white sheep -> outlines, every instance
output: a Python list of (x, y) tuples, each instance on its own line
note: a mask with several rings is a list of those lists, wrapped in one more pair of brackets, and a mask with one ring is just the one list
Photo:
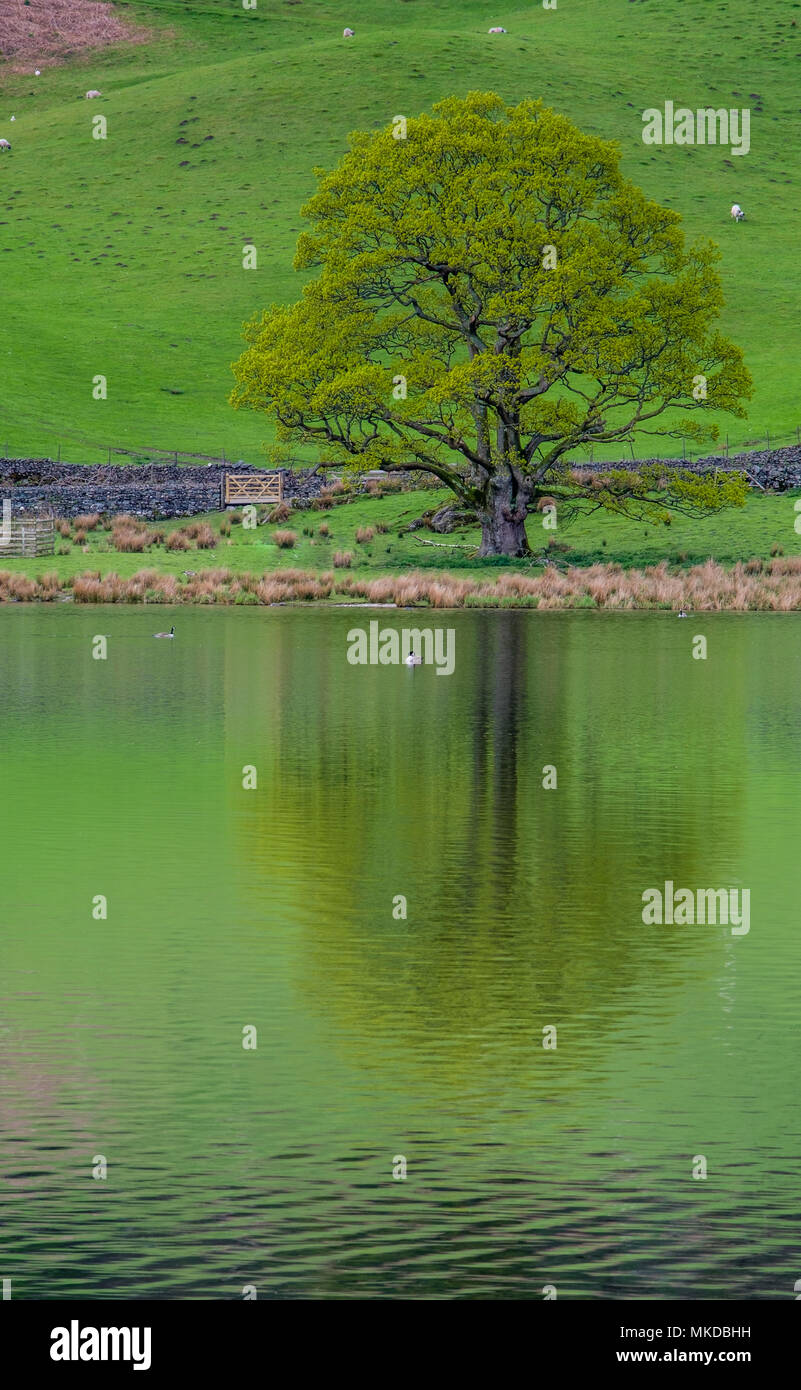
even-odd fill
[(86, 99), (100, 98), (103, 94), (98, 90), (92, 89), (85, 93)]
[(355, 36), (355, 31), (350, 28), (346, 27), (343, 31), (343, 38), (350, 38)]
[(0, 149), (6, 149), (11, 150), (11, 145), (9, 141), (4, 138), (0, 138)]
[(735, 203), (731, 209), (731, 217), (737, 221), (744, 220), (745, 214), (739, 204)]
[(499, 33), (504, 34), (507, 32), (506, 29), (498, 26), (494, 26), (496, 27), (492, 27), (487, 31), (491, 34)]

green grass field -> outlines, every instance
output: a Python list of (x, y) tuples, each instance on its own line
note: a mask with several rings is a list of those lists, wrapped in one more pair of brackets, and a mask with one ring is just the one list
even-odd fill
[[(407, 532), (407, 523), (449, 498), (443, 489), (362, 499), (322, 511), (298, 511), (278, 526), (266, 524), (249, 531), (234, 523), (230, 537), (219, 534), (220, 513), (206, 516), (218, 538), (214, 550), (170, 551), (159, 545), (139, 554), (114, 550), (107, 532), (89, 531), (85, 549), (60, 538), (58, 542), (68, 553), (42, 558), (0, 558), (0, 569), (33, 577), (49, 570), (64, 578), (92, 569), (126, 578), (147, 567), (173, 576), (222, 565), (238, 573), (261, 573), (283, 568), (323, 571), (331, 569), (336, 551), (351, 552), (353, 574), (377, 576), (407, 569), (442, 570), (477, 577), (526, 568), (520, 561), (500, 558), (476, 559), (480, 531), (469, 527), (449, 535), (436, 535), (427, 530)], [(666, 560), (673, 566), (686, 569), (711, 557), (725, 565), (778, 553), (788, 556), (801, 554), (801, 535), (796, 533), (794, 504), (801, 492), (778, 495), (751, 494), (745, 507), (696, 520), (674, 516), (670, 526), (652, 526), (598, 513), (565, 529), (547, 533), (534, 515), (528, 521), (528, 533), (535, 560), (553, 537), (559, 544), (554, 557), (565, 566), (616, 563), (632, 569)], [(277, 547), (275, 531), (289, 529), (298, 538), (291, 550)], [(371, 527), (375, 534), (370, 541), (357, 543), (356, 532)], [(166, 533), (187, 523), (183, 520), (157, 524)]]
[[(801, 418), (797, 384), (801, 326), (801, 285), (795, 269), (800, 227), (798, 146), (801, 117), (801, 0), (567, 0), (548, 12), (532, 0), (501, 7), (478, 0), (301, 0), (263, 0), (250, 12), (236, 0), (141, 0), (117, 5), (120, 12), (151, 26), (152, 42), (92, 52), (35, 76), (0, 70), (0, 136), (12, 139), (13, 151), (0, 155), (0, 265), (2, 269), (0, 451), (99, 462), (108, 446), (191, 450), (259, 463), (267, 424), (227, 404), (242, 320), (264, 305), (297, 297), (301, 283), (291, 267), (301, 204), (314, 187), (313, 166), (336, 163), (350, 130), (387, 125), (395, 114), (415, 114), (448, 93), (491, 87), (510, 100), (539, 95), (583, 126), (621, 144), (624, 171), (656, 198), (683, 213), (689, 235), (713, 236), (723, 248), (724, 329), (744, 350), (756, 387), (748, 421), (730, 421), (731, 444), (794, 440)], [(691, 106), (750, 107), (751, 152), (733, 159), (727, 147), (643, 146), (641, 111), (670, 99)], [(242, 269), (242, 247), (251, 242), (258, 248), (258, 269)], [(108, 380), (108, 400), (93, 400), (92, 379), (100, 373)], [(91, 138), (91, 121), (100, 114), (108, 119), (108, 139)], [(747, 209), (747, 223), (735, 226), (728, 213), (735, 199)], [(82, 99), (91, 86), (103, 91), (102, 101)], [(341, 38), (344, 23), (357, 30), (354, 41)], [(487, 35), (491, 24), (504, 24), (507, 35)]]

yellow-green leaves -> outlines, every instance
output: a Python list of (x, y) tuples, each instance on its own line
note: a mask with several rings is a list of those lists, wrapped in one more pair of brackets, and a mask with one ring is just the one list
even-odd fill
[[(273, 308), (246, 327), (247, 348), (235, 366), (234, 404), (271, 413), (283, 438), (305, 441), (369, 465), (426, 467), (472, 501), (500, 492), (493, 480), (508, 472), (515, 509), (567, 475), (559, 462), (588, 443), (625, 446), (641, 427), (653, 434), (666, 411), (689, 437), (713, 439), (712, 412), (740, 414), (752, 387), (741, 354), (715, 327), (723, 301), (715, 248), (706, 242), (686, 248), (678, 214), (655, 203), (620, 174), (617, 147), (579, 130), (568, 118), (532, 100), (510, 106), (494, 93), (476, 92), (438, 102), (431, 113), (405, 118), (402, 139), (393, 123), (377, 133), (356, 132), (337, 169), (318, 173), (318, 190), (302, 210), (310, 226), (299, 238), (295, 267), (313, 275), (297, 305)], [(701, 483), (685, 480), (676, 494), (690, 505), (715, 508), (738, 498), (734, 485)], [(593, 504), (621, 506), (626, 489), (618, 483), (592, 488)]]

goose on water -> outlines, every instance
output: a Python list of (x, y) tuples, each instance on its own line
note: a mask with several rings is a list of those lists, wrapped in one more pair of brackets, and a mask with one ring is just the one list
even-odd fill
[(173, 624), (169, 632), (159, 632), (153, 635), (157, 638), (164, 639), (169, 639), (174, 638), (175, 634), (175, 628)]

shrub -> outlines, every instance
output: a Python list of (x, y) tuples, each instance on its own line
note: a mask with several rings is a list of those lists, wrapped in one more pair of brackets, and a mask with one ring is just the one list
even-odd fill
[(297, 536), (295, 532), (290, 530), (277, 530), (273, 536), (273, 540), (278, 547), (283, 549), (285, 548), (289, 549), (293, 548), (297, 540)]
[(320, 523), (318, 530), (318, 534), (321, 536), (326, 537), (330, 535), (330, 529), (329, 524), (325, 521)]
[(74, 517), (74, 522), (75, 528), (84, 531), (92, 531), (96, 529), (100, 521), (100, 514), (94, 513)]
[[(123, 528), (115, 528), (112, 533), (112, 545), (119, 552), (143, 552), (148, 548), (149, 536), (146, 529), (138, 530)], [(76, 534), (75, 543), (79, 544), (86, 540), (85, 533), (80, 537)]]
[(56, 523), (56, 531), (63, 537), (71, 537), (71, 525), (69, 520), (65, 519), (59, 519)]
[(207, 523), (200, 523), (193, 528), (195, 533), (195, 541), (197, 549), (211, 549), (215, 547), (216, 541), (212, 527)]
[(166, 540), (165, 548), (170, 551), (185, 551), (190, 549), (190, 541), (181, 529), (176, 529), (169, 534)]
[(219, 525), (219, 531), (221, 536), (230, 536), (232, 528), (232, 524), (230, 518), (227, 516), (223, 516)]
[(346, 551), (337, 551), (333, 557), (333, 564), (335, 568), (350, 568), (353, 562), (353, 556), (352, 552)]
[(356, 543), (360, 544), (364, 544), (373, 540), (375, 535), (374, 528), (370, 526), (362, 528), (362, 526), (356, 530), (355, 537)]
[(274, 524), (288, 521), (292, 514), (292, 510), (286, 502), (279, 502), (267, 515), (266, 519), (269, 524)]

